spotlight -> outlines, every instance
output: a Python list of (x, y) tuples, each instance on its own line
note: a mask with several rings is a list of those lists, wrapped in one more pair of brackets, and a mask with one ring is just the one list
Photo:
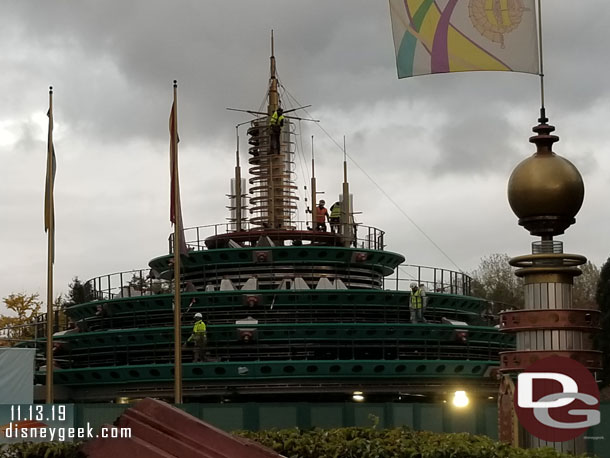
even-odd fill
[(455, 407), (461, 408), (466, 407), (469, 403), (469, 399), (466, 392), (464, 391), (456, 391), (453, 398), (452, 402)]
[(354, 391), (352, 397), (353, 400), (357, 402), (363, 402), (365, 398), (364, 399), (363, 392), (361, 391)]

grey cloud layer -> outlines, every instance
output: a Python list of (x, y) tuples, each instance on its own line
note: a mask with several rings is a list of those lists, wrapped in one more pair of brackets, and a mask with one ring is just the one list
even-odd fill
[[(505, 201), (505, 183), (512, 167), (534, 150), (527, 140), (538, 115), (539, 99), (537, 76), (491, 73), (440, 75), (397, 81), (387, 2), (379, 0), (280, 0), (184, 1), (138, 0), (132, 1), (34, 2), (11, 0), (4, 2), (0, 26), (0, 130), (9, 125), (16, 144), (0, 145), (0, 180), (5, 198), (2, 208), (8, 220), (18, 221), (24, 243), (14, 248), (16, 229), (5, 225), (1, 231), (2, 251), (16, 263), (0, 271), (0, 296), (20, 289), (43, 290), (44, 246), (41, 215), (46, 128), (32, 117), (46, 113), (49, 83), (54, 85), (59, 162), (58, 181), (58, 249), (74, 240), (85, 246), (72, 248), (73, 257), (65, 260), (58, 251), (58, 282), (63, 285), (85, 269), (95, 274), (141, 266), (156, 253), (151, 246), (164, 248), (167, 219), (167, 135), (172, 79), (179, 79), (181, 150), (185, 156), (183, 176), (187, 225), (218, 222), (225, 218), (225, 199), (234, 148), (234, 126), (248, 116), (226, 111), (225, 107), (258, 108), (266, 88), (270, 29), (275, 29), (279, 73), (283, 83), (300, 102), (313, 105), (310, 111), (337, 140), (347, 134), (349, 151), (361, 166), (403, 204), (421, 226), (429, 229), (442, 247), (453, 250), (469, 265), (478, 246), (457, 248), (460, 235), (438, 225), (439, 212), (451, 213), (464, 201), (481, 220), (472, 221), (468, 240), (485, 237), (474, 226), (494, 235), (495, 240), (512, 240), (521, 229), (506, 226), (515, 222)], [(609, 114), (607, 42), (610, 9), (604, 0), (578, 1), (556, 0), (544, 3), (545, 61), (548, 112), (562, 139), (557, 151), (576, 162), (591, 185), (586, 210), (609, 219), (599, 197), (609, 171), (603, 122)], [(408, 241), (392, 236), (409, 255), (424, 263), (433, 250), (385, 200), (357, 168), (349, 166), (357, 201), (368, 224), (384, 226), (387, 231), (413, 236)], [(315, 133), (319, 150), (321, 188), (333, 195), (339, 190), (340, 153), (317, 127), (309, 125), (302, 141), (307, 168), (310, 135)], [(114, 220), (123, 221), (130, 230), (129, 259), (118, 259), (120, 243), (110, 231)], [(99, 225), (95, 250), (115, 256), (95, 262), (87, 252), (88, 237)], [(592, 232), (599, 223), (575, 231), (584, 240), (600, 240), (600, 234)], [(483, 219), (490, 205), (509, 216)], [(460, 183), (480, 183), (480, 192), (471, 186), (460, 195)], [(610, 247), (589, 248), (605, 253)], [(494, 204), (482, 198), (493, 194)]]

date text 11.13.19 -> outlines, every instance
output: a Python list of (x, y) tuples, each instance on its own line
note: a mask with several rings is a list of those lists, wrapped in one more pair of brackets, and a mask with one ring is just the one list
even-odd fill
[(26, 404), (24, 405), (11, 405), (11, 421), (15, 422), (20, 421), (65, 421), (66, 417), (66, 405), (44, 404)]

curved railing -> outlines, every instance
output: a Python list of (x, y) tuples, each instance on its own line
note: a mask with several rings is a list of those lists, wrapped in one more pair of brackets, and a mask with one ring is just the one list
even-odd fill
[(471, 295), (472, 277), (461, 271), (456, 271), (433, 267), (406, 264), (402, 264), (395, 269), (394, 274), (384, 278), (384, 289), (395, 290), (410, 290), (410, 283), (416, 283), (420, 286), (423, 285), (425, 291), (461, 295)]
[[(349, 234), (350, 245), (356, 248), (376, 250), (383, 250), (385, 247), (384, 241), (385, 231), (371, 226), (366, 226), (358, 223), (356, 224), (351, 224), (349, 230), (345, 230), (338, 224), (336, 228), (338, 233), (342, 233)], [(231, 233), (236, 233), (235, 222), (224, 223), (185, 228), (183, 232), (186, 244), (189, 250), (198, 251), (207, 249), (205, 242), (206, 239), (213, 236), (227, 235)], [(285, 231), (294, 231), (294, 237), (290, 240), (305, 245), (318, 235), (318, 236), (325, 233), (312, 230), (310, 221), (291, 221), (291, 228)], [(242, 223), (242, 227), (239, 233), (250, 232), (256, 234), (266, 230), (247, 221)], [(168, 237), (169, 245), (169, 254), (173, 253), (173, 233)], [(329, 234), (332, 233), (333, 227), (328, 223)]]
[(171, 281), (160, 279), (155, 277), (150, 268), (142, 269), (113, 273), (93, 278), (84, 283), (84, 290), (85, 302), (96, 300), (102, 300), (144, 296), (174, 292)]
[[(149, 268), (109, 274), (93, 278), (84, 283), (86, 301), (101, 300), (146, 296), (173, 292), (173, 286), (170, 281), (156, 278)], [(471, 295), (472, 278), (463, 272), (454, 271), (440, 268), (405, 264), (401, 264), (392, 275), (384, 278), (383, 290), (410, 291), (410, 282), (415, 282), (419, 285), (424, 284), (425, 291), (458, 295)], [(330, 277), (340, 277), (340, 271), (333, 272), (332, 267), (328, 267), (326, 274)], [(278, 271), (278, 275), (285, 276), (287, 271), (283, 267)], [(273, 265), (268, 268), (273, 270)]]

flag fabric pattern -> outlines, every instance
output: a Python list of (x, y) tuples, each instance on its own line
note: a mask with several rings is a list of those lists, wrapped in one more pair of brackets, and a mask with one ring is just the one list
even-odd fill
[(180, 253), (184, 255), (188, 255), (188, 251), (184, 237), (184, 228), (182, 218), (179, 187), (178, 166), (178, 147), (179, 139), (177, 127), (177, 114), (175, 100), (171, 109), (169, 121), (170, 141), (170, 173), (171, 177), (170, 182), (170, 220), (175, 226), (177, 223), (180, 234)]
[[(45, 205), (44, 216), (45, 232), (51, 231), (52, 235), (54, 232), (55, 223), (54, 210), (54, 197), (53, 195), (56, 170), (56, 159), (53, 142), (53, 119), (52, 104), (48, 111), (47, 115), (49, 119), (47, 150), (47, 168), (45, 188)], [(51, 257), (51, 262), (54, 262), (54, 236), (50, 242), (49, 248)]]
[(535, 0), (389, 0), (398, 74), (399, 78), (436, 73), (472, 71), (512, 71), (539, 74), (538, 45)]

